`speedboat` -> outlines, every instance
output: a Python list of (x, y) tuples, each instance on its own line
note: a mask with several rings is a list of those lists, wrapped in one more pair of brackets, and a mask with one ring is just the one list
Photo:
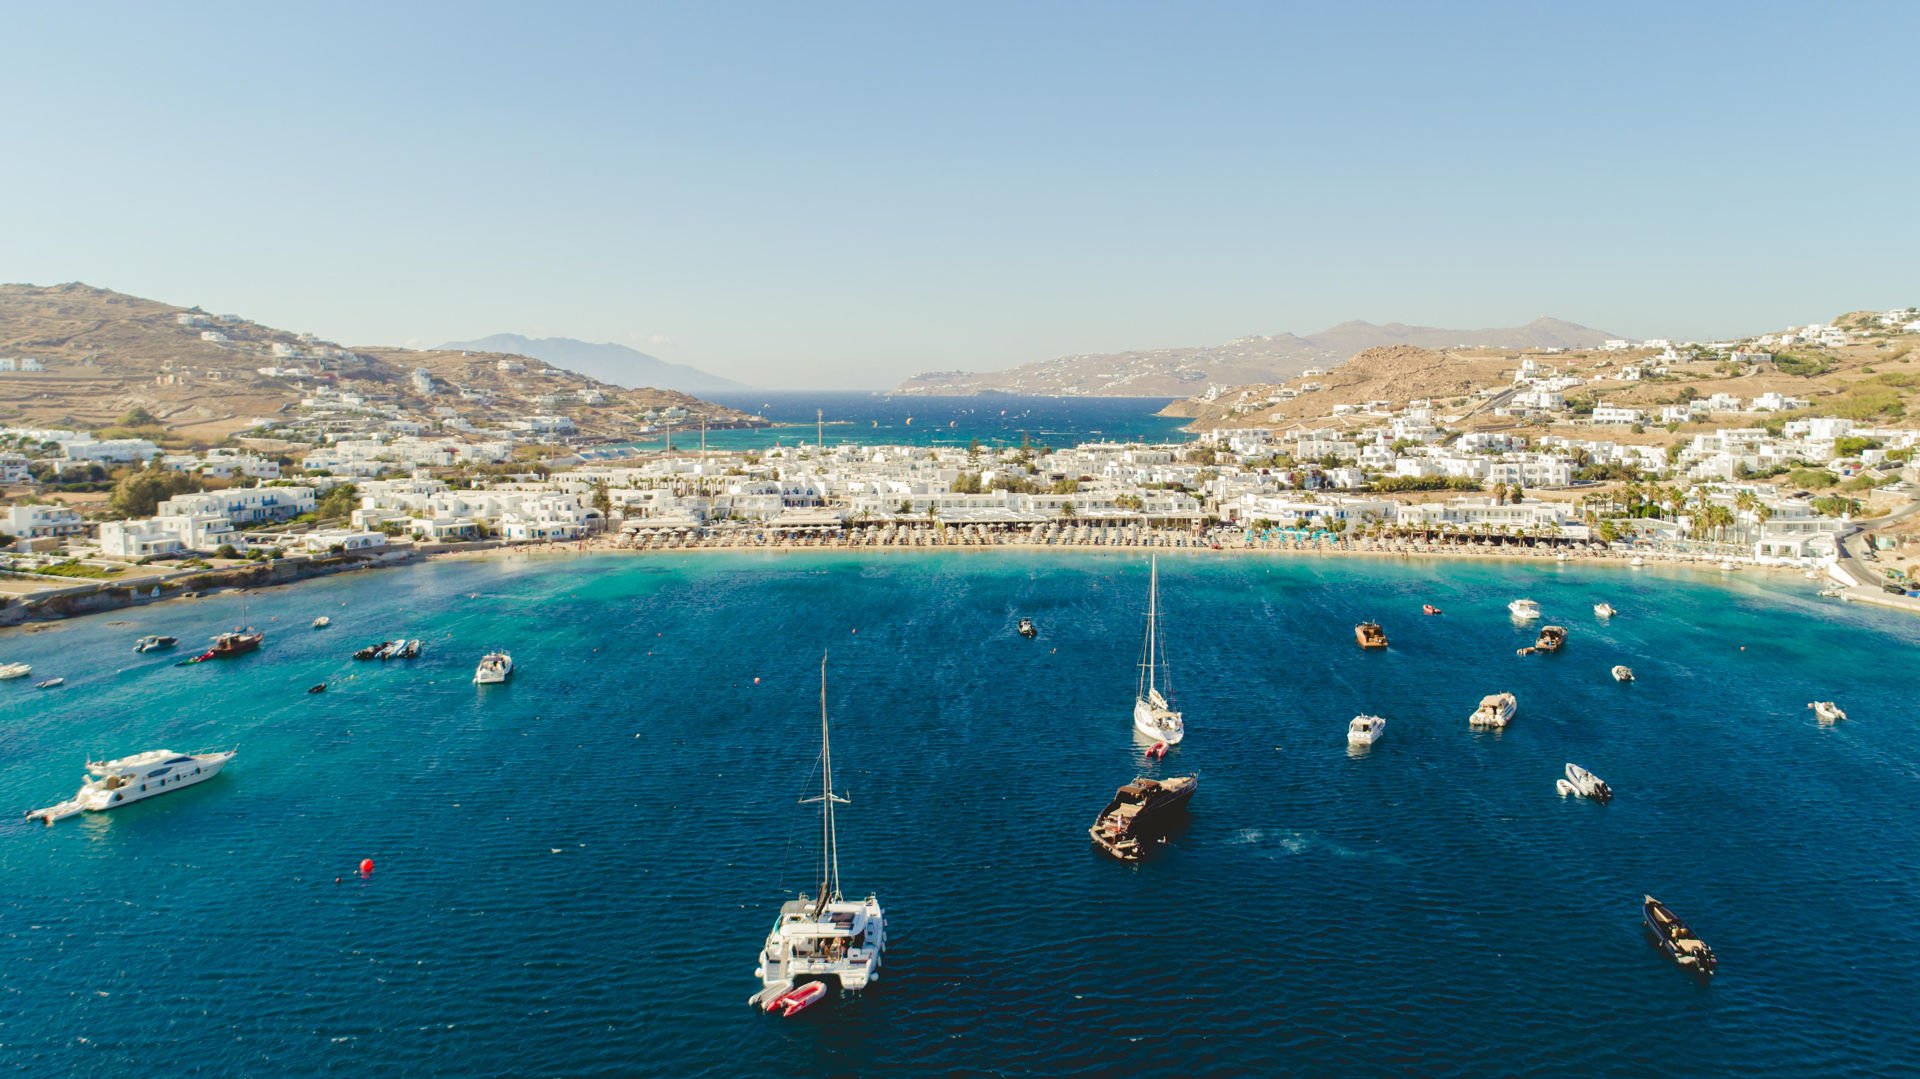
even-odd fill
[(311, 627), (317, 629), (326, 627), (330, 625), (330, 617), (324, 615), (315, 618), (311, 624)]
[(1643, 901), (1643, 919), (1646, 929), (1656, 944), (1681, 967), (1701, 977), (1710, 977), (1717, 968), (1717, 959), (1709, 946), (1667, 906), (1648, 894)]
[(504, 652), (488, 653), (477, 665), (473, 680), (474, 684), (499, 684), (507, 681), (513, 670), (513, 662), (511, 656)]
[(1846, 714), (1834, 701), (1815, 701), (1808, 704), (1822, 723), (1831, 723), (1848, 718)]
[(1567, 781), (1571, 783), (1577, 793), (1602, 804), (1610, 802), (1613, 796), (1611, 789), (1605, 782), (1589, 771), (1573, 763), (1566, 763), (1564, 770)]
[(133, 649), (135, 653), (144, 653), (173, 647), (179, 642), (176, 637), (164, 635), (148, 635), (138, 639)]
[(15, 662), (14, 663), (0, 664), (0, 680), (8, 680), (22, 678), (30, 674), (32, 669), (30, 664)]
[(1617, 613), (1616, 609), (1609, 603), (1604, 601), (1594, 605), (1593, 611), (1596, 616), (1603, 619), (1612, 617)]
[(1017, 631), (1020, 635), (1029, 639), (1034, 639), (1037, 635), (1037, 630), (1030, 618), (1024, 617), (1019, 619)]
[(55, 677), (35, 683), (35, 688), (42, 690), (54, 688), (58, 687), (64, 684), (64, 677)]
[(1634, 681), (1635, 677), (1633, 671), (1628, 667), (1624, 665), (1616, 665), (1610, 669), (1612, 676), (1616, 682), (1627, 683)]
[(1355, 717), (1350, 721), (1347, 738), (1349, 746), (1368, 746), (1376, 742), (1383, 733), (1386, 722), (1384, 718), (1379, 716), (1362, 714)]
[(1441, 608), (1431, 604), (1423, 604), (1422, 609), (1423, 614), (1428, 615), (1440, 615), (1443, 613)]
[(1167, 673), (1163, 642), (1158, 631), (1157, 586), (1157, 557), (1151, 563), (1147, 627), (1133, 717), (1136, 730), (1153, 741), (1177, 744), (1184, 738), (1184, 723), (1182, 714), (1174, 708), (1160, 688), (1164, 683), (1167, 695), (1171, 693), (1170, 677)]
[(104, 811), (202, 782), (216, 775), (238, 750), (197, 754), (180, 754), (170, 750), (155, 750), (116, 760), (88, 763), (82, 786), (72, 799), (55, 806), (29, 812), (28, 819), (39, 819), (49, 824), (84, 811)]
[(821, 795), (809, 800), (821, 803), (823, 838), (817, 895), (802, 894), (782, 904), (762, 947), (755, 972), (763, 987), (749, 998), (749, 1004), (788, 1018), (826, 995), (829, 981), (845, 992), (859, 992), (878, 978), (886, 940), (886, 917), (876, 894), (862, 899), (848, 899), (841, 892), (834, 807), (849, 800), (834, 791), (826, 705), (825, 660), (823, 656), (821, 696), (822, 751), (820, 757)]
[(1358, 645), (1364, 649), (1383, 649), (1388, 647), (1388, 640), (1379, 624), (1371, 621), (1360, 622), (1355, 627), (1355, 634)]
[(1186, 803), (1197, 788), (1197, 775), (1158, 780), (1140, 776), (1119, 790), (1089, 829), (1090, 838), (1104, 852), (1123, 861), (1138, 861), (1143, 855), (1142, 841), (1164, 833), (1167, 816)]
[(1517, 620), (1529, 620), (1541, 617), (1541, 611), (1537, 603), (1531, 599), (1523, 598), (1512, 601), (1508, 606), (1511, 616)]
[(1477, 728), (1503, 728), (1509, 724), (1517, 709), (1517, 702), (1513, 693), (1503, 692), (1484, 697), (1469, 718), (1469, 726)]
[(1563, 627), (1555, 625), (1549, 625), (1541, 628), (1537, 636), (1533, 649), (1538, 652), (1557, 652), (1565, 643), (1567, 636), (1567, 630)]

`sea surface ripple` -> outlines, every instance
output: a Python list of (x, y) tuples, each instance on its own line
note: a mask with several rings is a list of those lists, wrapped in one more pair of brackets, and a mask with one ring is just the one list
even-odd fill
[[(1908, 1007), (1920, 980), (1920, 733), (1912, 704), (1920, 621), (1816, 599), (1804, 580), (1605, 567), (1188, 554), (1161, 558), (1165, 633), (1189, 741), (1148, 767), (1129, 728), (1148, 571), (1144, 552), (883, 551), (510, 557), (436, 564), (163, 605), (0, 636), (0, 656), (68, 680), (56, 691), (0, 682), (0, 784), (15, 812), (68, 797), (89, 757), (240, 746), (229, 770), (203, 787), (53, 826), (0, 821), (0, 1065), (25, 1073), (809, 1074), (915, 1070), (977, 1074), (1420, 1073), (1882, 1073), (1909, 1069), (1920, 1040)], [(747, 1009), (755, 952), (778, 904), (815, 877), (817, 817), (798, 802), (817, 781), (817, 666), (828, 651), (846, 889), (883, 898), (892, 926), (883, 977), (869, 993), (782, 1022)], [(1128, 867), (1097, 856), (1084, 830), (1114, 789), (1138, 772), (1202, 776), (1187, 819), (1148, 861)], [(1671, 903), (1721, 954), (1721, 976), (1702, 987), (1662, 960), (1640, 935), (1639, 900), (1648, 891)], [(1529, 657), (1504, 605), (1526, 594), (1572, 632), (1564, 653)], [(261, 653), (229, 662), (174, 667), (200, 640), (243, 619), (269, 630)], [(1565, 762), (1589, 766), (1619, 792), (1609, 807), (1555, 796)], [(1507, 689), (1521, 702), (1508, 731), (1476, 734), (1464, 720), (1482, 694)], [(353, 663), (352, 649), (402, 634), (427, 642), (416, 662)], [(472, 664), (495, 647), (515, 654), (510, 685), (471, 686)], [(1379, 745), (1350, 755), (1343, 729), (1358, 711), (1389, 718)], [(1369, 616), (1383, 623), (1393, 647), (1363, 654), (1351, 626)], [(144, 633), (179, 635), (176, 654), (131, 655)], [(1830, 697), (1851, 717), (1823, 729), (1804, 705)], [(1012, 632), (1022, 614), (1039, 623), (1037, 641)]]

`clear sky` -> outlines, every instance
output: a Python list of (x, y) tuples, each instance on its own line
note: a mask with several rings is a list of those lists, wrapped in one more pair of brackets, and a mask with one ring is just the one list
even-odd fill
[(1824, 319), (1847, 309), (1920, 303), (1920, 4), (968, 3), (788, 4), (1, 4), (0, 280), (77, 281), (250, 317), (348, 343), (429, 344), (505, 331), (617, 341), (763, 386), (881, 387), (920, 369), (995, 369), (1063, 353), (1210, 343), (1252, 333), (1308, 332), (1351, 318), (1477, 328), (1550, 314), (1625, 334), (1697, 337)]

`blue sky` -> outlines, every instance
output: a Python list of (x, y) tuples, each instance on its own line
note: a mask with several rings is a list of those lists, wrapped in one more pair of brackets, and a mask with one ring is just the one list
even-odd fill
[(944, 5), (0, 5), (1, 69), (0, 280), (90, 283), (358, 343), (435, 343), (504, 331), (615, 341), (765, 386), (881, 387), (922, 369), (993, 369), (1064, 353), (1216, 342), (1247, 334), (1316, 330), (1351, 317), (1465, 327), (1514, 324), (1545, 313), (1628, 334), (1690, 337), (1776, 328), (1853, 308), (1920, 303), (1920, 93), (1913, 80), (1920, 5), (970, 4)]

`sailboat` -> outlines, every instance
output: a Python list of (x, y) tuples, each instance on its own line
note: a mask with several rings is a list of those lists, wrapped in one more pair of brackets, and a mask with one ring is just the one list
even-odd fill
[(801, 893), (797, 899), (783, 903), (764, 944), (756, 971), (764, 986), (748, 1000), (751, 1005), (789, 1017), (824, 998), (828, 982), (837, 982), (843, 991), (859, 991), (877, 979), (885, 942), (885, 917), (876, 895), (850, 902), (842, 894), (838, 862), (834, 806), (851, 801), (834, 793), (826, 696), (826, 658), (824, 653), (821, 666), (821, 760), (822, 794), (802, 801), (822, 805), (822, 844), (821, 881), (816, 896)]
[(1162, 686), (1169, 695), (1172, 691), (1162, 643), (1158, 632), (1157, 581), (1157, 556), (1151, 562), (1149, 605), (1144, 646), (1134, 712), (1134, 726), (1141, 733), (1151, 739), (1173, 745), (1183, 740), (1184, 725), (1181, 713), (1174, 709), (1162, 692)]

